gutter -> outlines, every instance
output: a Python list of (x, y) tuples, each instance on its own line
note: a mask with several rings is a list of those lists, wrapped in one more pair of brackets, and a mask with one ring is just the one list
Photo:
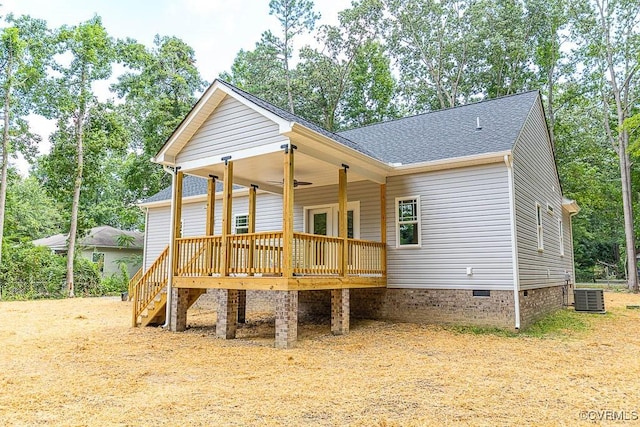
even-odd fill
[(508, 172), (509, 199), (511, 231), (512, 257), (514, 303), (515, 330), (520, 330), (520, 309), (519, 290), (520, 286), (519, 281), (518, 252), (516, 234), (515, 200), (514, 189), (513, 164), (512, 155), (506, 154), (503, 159)]
[(177, 168), (171, 168), (167, 166), (163, 166), (164, 172), (171, 174), (172, 180), (172, 193), (170, 213), (170, 234), (168, 258), (167, 295), (166, 303), (165, 322), (162, 326), (162, 328), (169, 328), (171, 323), (172, 285), (173, 287), (173, 263), (175, 248), (175, 208), (176, 176)]

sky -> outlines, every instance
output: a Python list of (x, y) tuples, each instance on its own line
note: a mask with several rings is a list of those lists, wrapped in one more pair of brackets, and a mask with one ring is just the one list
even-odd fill
[[(221, 72), (229, 70), (238, 51), (253, 49), (262, 32), (270, 29), (276, 33), (279, 24), (275, 17), (269, 15), (269, 0), (0, 0), (0, 15), (27, 15), (46, 20), (51, 29), (64, 25), (76, 25), (89, 19), (96, 14), (100, 16), (107, 31), (114, 38), (130, 37), (150, 47), (155, 35), (176, 36), (184, 41), (195, 50), (197, 65), (203, 78), (211, 83)], [(337, 14), (350, 6), (350, 0), (315, 0), (315, 8), (322, 16), (318, 24), (337, 24)], [(43, 119), (31, 116), (30, 122), (34, 130), (42, 135), (45, 141), (55, 126)], [(23, 175), (28, 171), (28, 165), (20, 159), (16, 164)], [(299, 40), (303, 44), (313, 44), (314, 40), (310, 37)], [(48, 143), (43, 143), (40, 152), (49, 151)]]

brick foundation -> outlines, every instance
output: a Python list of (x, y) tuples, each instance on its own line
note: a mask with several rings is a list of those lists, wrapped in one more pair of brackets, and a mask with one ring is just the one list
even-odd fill
[(349, 289), (335, 289), (330, 291), (331, 293), (331, 332), (335, 335), (342, 335), (349, 332), (350, 312), (350, 305), (349, 301), (350, 291)]
[(298, 307), (298, 291), (274, 291), (276, 295), (276, 307), (275, 330), (275, 347), (283, 349), (294, 347), (297, 339)]
[(570, 304), (573, 300), (573, 284), (566, 286), (561, 286), (535, 289), (524, 291), (520, 291), (519, 295), (520, 303), (520, 309), (521, 329), (527, 328), (546, 315), (563, 308), (565, 303)]
[(513, 329), (515, 325), (513, 291), (491, 291), (490, 297), (474, 297), (471, 290), (415, 289), (352, 289), (351, 294), (351, 313), (354, 318), (367, 318), (405, 322), (468, 325)]
[(189, 289), (182, 289), (172, 288), (171, 309), (171, 316), (169, 324), (170, 330), (174, 332), (186, 331), (187, 319), (187, 314), (189, 295)]
[(238, 318), (238, 290), (225, 290), (220, 291), (218, 295), (218, 303), (216, 329), (216, 336), (225, 339), (234, 339), (236, 335), (237, 322)]

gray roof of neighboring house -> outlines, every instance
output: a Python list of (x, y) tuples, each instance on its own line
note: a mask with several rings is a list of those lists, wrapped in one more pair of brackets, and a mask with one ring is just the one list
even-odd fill
[[(385, 162), (407, 164), (424, 162), (510, 150), (515, 142), (538, 96), (538, 90), (523, 93), (432, 112), (345, 131), (340, 134), (367, 147), (379, 159)], [(477, 129), (478, 119), (481, 129)]]
[[(85, 247), (97, 247), (125, 249), (142, 249), (144, 245), (144, 233), (136, 231), (129, 231), (117, 229), (109, 226), (99, 226), (91, 229), (87, 235), (78, 240), (78, 245)], [(44, 238), (35, 240), (32, 243), (37, 246), (46, 246), (55, 249), (67, 249), (67, 244), (68, 234), (58, 234)], [(132, 239), (130, 244), (122, 246), (118, 244), (118, 238), (123, 235), (128, 236)]]

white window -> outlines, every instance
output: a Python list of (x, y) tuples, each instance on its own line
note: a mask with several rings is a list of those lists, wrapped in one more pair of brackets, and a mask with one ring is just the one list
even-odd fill
[(538, 251), (543, 251), (544, 247), (543, 232), (543, 223), (542, 208), (540, 204), (536, 202), (536, 221), (537, 239)]
[(559, 240), (560, 250), (559, 248), (560, 256), (564, 256), (564, 228), (563, 224), (562, 219), (558, 219)]
[(396, 247), (420, 247), (421, 243), (421, 229), (420, 206), (420, 200), (419, 196), (412, 196), (410, 197), (404, 197), (396, 198), (395, 202), (396, 212)]
[(249, 218), (248, 214), (243, 214), (241, 215), (235, 215), (234, 218), (234, 234), (246, 234), (248, 233), (249, 223)]

